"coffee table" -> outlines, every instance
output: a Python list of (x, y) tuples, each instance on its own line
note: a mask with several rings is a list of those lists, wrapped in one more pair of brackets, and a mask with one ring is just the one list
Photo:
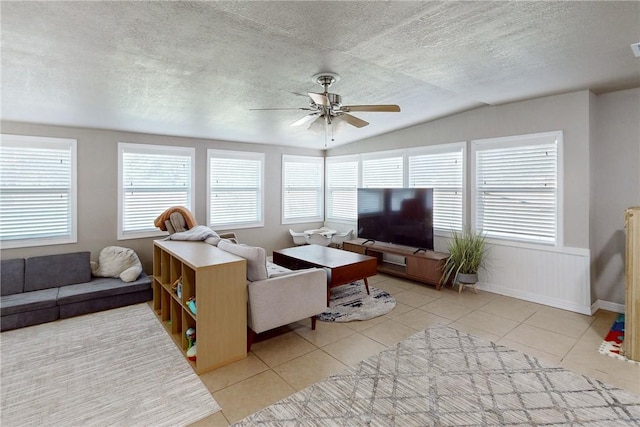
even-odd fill
[(273, 263), (294, 270), (314, 267), (326, 269), (328, 274), (327, 287), (327, 307), (329, 304), (331, 288), (363, 279), (369, 295), (368, 278), (377, 274), (377, 259), (374, 257), (318, 245), (305, 245), (273, 251)]

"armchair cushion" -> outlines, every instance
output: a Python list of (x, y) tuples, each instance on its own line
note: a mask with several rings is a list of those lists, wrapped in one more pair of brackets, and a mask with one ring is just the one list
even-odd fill
[(266, 265), (268, 274), (268, 278), (273, 278), (282, 276), (290, 274), (294, 272), (295, 271), (289, 269), (273, 263), (274, 262), (267, 261)]
[(244, 258), (247, 262), (247, 280), (252, 282), (267, 279), (268, 275), (266, 265), (266, 253), (264, 249), (260, 247), (256, 247), (233, 243), (229, 240), (223, 239), (218, 244), (219, 248), (225, 251)]

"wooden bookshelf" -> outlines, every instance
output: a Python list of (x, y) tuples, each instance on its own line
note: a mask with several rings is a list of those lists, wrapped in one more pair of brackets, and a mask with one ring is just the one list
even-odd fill
[[(153, 308), (159, 319), (178, 347), (186, 357), (188, 342), (185, 331), (190, 328), (196, 328), (197, 355), (195, 361), (189, 361), (197, 375), (203, 373), (246, 357), (247, 302), (246, 291), (246, 260), (203, 242), (177, 241), (155, 241), (153, 259)], [(190, 297), (196, 297), (196, 314), (192, 312), (187, 303)], [(180, 279), (182, 291), (180, 298), (171, 286)]]

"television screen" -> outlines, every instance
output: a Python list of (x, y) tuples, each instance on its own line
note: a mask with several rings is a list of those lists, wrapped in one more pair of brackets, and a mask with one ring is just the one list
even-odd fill
[(433, 250), (433, 188), (358, 188), (358, 237), (371, 240), (402, 245), (429, 250)]

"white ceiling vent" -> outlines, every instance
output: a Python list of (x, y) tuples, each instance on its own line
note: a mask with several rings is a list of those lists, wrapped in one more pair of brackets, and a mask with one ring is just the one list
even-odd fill
[(636, 57), (640, 57), (640, 42), (632, 44), (631, 43), (631, 48), (633, 52)]

